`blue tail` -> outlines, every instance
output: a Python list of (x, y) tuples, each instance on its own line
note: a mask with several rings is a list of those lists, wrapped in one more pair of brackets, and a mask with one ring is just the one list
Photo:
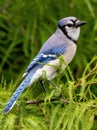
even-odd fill
[(6, 106), (4, 110), (4, 113), (6, 113), (11, 110), (17, 100), (23, 92), (27, 87), (28, 86), (31, 79), (28, 77), (26, 77), (19, 86), (13, 94)]

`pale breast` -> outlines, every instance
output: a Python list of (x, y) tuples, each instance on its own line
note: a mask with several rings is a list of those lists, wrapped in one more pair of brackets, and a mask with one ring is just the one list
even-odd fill
[(63, 56), (66, 63), (69, 64), (71, 62), (75, 55), (77, 47), (76, 44), (75, 44), (71, 42), (67, 48), (68, 49), (64, 52)]

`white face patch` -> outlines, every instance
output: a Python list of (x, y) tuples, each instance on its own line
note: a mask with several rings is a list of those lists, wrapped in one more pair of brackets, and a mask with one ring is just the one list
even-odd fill
[(76, 41), (78, 40), (80, 33), (80, 27), (74, 27), (76, 26), (68, 27), (70, 26), (65, 26), (66, 31), (68, 36), (72, 39)]
[(75, 41), (77, 41), (79, 37), (80, 33), (80, 27), (78, 27), (76, 26), (77, 22), (78, 22), (80, 21), (76, 19), (74, 20), (68, 20), (66, 24), (65, 29), (67, 33), (68, 36)]
[(68, 25), (69, 24), (73, 25), (73, 22), (72, 21), (68, 21), (66, 24)]

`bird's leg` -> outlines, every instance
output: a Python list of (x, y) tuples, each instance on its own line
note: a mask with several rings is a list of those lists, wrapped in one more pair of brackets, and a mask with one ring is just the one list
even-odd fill
[(57, 87), (57, 85), (53, 82), (50, 80), (47, 81), (50, 83), (55, 87)]
[(54, 86), (56, 94), (57, 93), (61, 92), (60, 91), (60, 87), (57, 86), (53, 81), (49, 80), (47, 81), (52, 84)]
[(40, 78), (40, 83), (42, 87), (45, 92), (46, 94), (47, 92), (45, 85), (45, 81), (41, 79)]
[[(47, 92), (45, 85), (45, 81), (41, 79), (40, 78), (40, 83), (42, 87), (45, 92), (46, 94)], [(51, 85), (52, 83), (52, 87), (53, 85), (56, 89), (57, 87), (57, 86), (53, 81), (49, 80), (48, 81)]]

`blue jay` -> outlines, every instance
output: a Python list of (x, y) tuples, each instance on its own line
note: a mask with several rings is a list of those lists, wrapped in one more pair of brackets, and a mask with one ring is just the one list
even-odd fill
[[(39, 52), (36, 56), (31, 62), (23, 75), (24, 79), (23, 80), (19, 86), (13, 94), (6, 106), (4, 110), (4, 113), (6, 113), (11, 110), (14, 105), (15, 104), (17, 100), (26, 88), (34, 83), (34, 81), (38, 79), (42, 76), (43, 72), (44, 71), (45, 71), (47, 80), (50, 80), (57, 76), (57, 70), (60, 62), (58, 57), (61, 55), (62, 55), (66, 64), (69, 64), (72, 60), (76, 52), (77, 45), (76, 44), (77, 41), (79, 37), (80, 31), (80, 26), (81, 26), (87, 23), (85, 21), (81, 21), (79, 20), (75, 17), (66, 17), (68, 18), (64, 18), (58, 21), (58, 25), (57, 29), (53, 35), (48, 39), (42, 47)], [(67, 66), (62, 67), (65, 69), (66, 67)], [(54, 67), (55, 66), (57, 67)]]

